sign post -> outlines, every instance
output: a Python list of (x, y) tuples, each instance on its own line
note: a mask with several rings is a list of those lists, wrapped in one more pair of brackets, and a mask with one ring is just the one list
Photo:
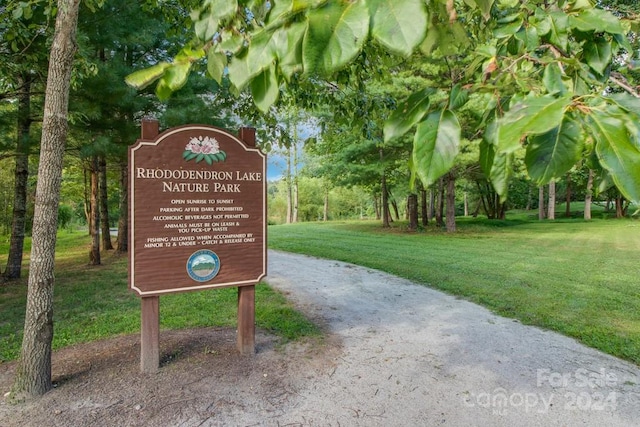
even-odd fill
[(255, 286), (266, 273), (266, 201), (265, 156), (255, 146), (255, 128), (242, 128), (237, 137), (213, 126), (189, 125), (170, 129), (160, 134), (157, 120), (145, 120), (142, 124), (141, 139), (129, 148), (129, 181), (130, 215), (129, 287), (141, 297), (141, 371), (154, 372), (159, 368), (159, 296), (168, 293), (238, 286), (238, 349), (243, 355), (255, 352)]

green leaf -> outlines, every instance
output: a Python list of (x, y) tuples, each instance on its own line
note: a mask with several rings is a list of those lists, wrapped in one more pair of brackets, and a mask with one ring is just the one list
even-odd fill
[(596, 8), (592, 8), (581, 10), (578, 14), (569, 16), (569, 25), (572, 27), (584, 32), (594, 31), (595, 32), (606, 32), (612, 34), (625, 34), (624, 29), (619, 19), (614, 16), (611, 12)]
[(225, 161), (227, 157), (227, 156), (226, 152), (222, 151), (219, 151), (219, 153), (217, 153), (219, 157), (219, 158), (221, 161)]
[(512, 164), (512, 159), (513, 155), (510, 153), (498, 153), (496, 152), (493, 158), (489, 175), (489, 179), (496, 192), (500, 197), (501, 204), (507, 201), (509, 180), (513, 169)]
[(252, 37), (247, 53), (247, 58), (248, 72), (251, 77), (252, 78), (256, 76), (272, 66), (276, 58), (275, 49), (271, 42), (275, 32), (264, 30)]
[(194, 22), (194, 30), (198, 39), (204, 41), (208, 41), (212, 39), (212, 38), (218, 30), (219, 26), (219, 19), (209, 13)]
[(517, 33), (522, 27), (523, 21), (523, 17), (519, 16), (515, 21), (500, 25), (493, 30), (494, 37), (499, 38), (504, 38), (509, 37)]
[(515, 35), (515, 38), (523, 42), (525, 46), (527, 51), (532, 51), (538, 48), (540, 44), (540, 37), (538, 36), (538, 32), (535, 26), (529, 26), (525, 28), (521, 28)]
[(183, 153), (183, 158), (186, 159), (193, 153), (189, 150), (185, 150)]
[(205, 154), (201, 153), (199, 153), (196, 157), (196, 163), (197, 163), (203, 160), (205, 156)]
[(562, 72), (559, 66), (556, 62), (554, 62), (547, 65), (544, 70), (543, 77), (543, 82), (548, 93), (550, 94), (554, 94), (558, 93), (563, 94), (567, 91), (562, 79)]
[(422, 0), (369, 0), (368, 4), (371, 11), (372, 29), (372, 36), (390, 51), (406, 56), (410, 55), (413, 50), (425, 38), (427, 25), (427, 13)]
[(494, 0), (475, 0), (476, 5), (477, 5), (480, 10), (482, 15), (486, 22), (490, 17), (490, 14), (492, 6), (493, 6)]
[(279, 28), (274, 35), (272, 44), (276, 56), (278, 60), (278, 65), (285, 78), (288, 79), (296, 72), (302, 70), (302, 43), (307, 27), (307, 22), (303, 21), (294, 23), (286, 27)]
[(210, 48), (207, 55), (207, 70), (210, 76), (219, 84), (221, 84), (225, 68), (227, 64), (227, 58), (225, 54), (220, 52), (215, 52), (213, 48)]
[(609, 172), (617, 187), (626, 198), (636, 203), (640, 203), (640, 150), (631, 137), (623, 120), (601, 111), (595, 110), (586, 118), (596, 141), (596, 152), (601, 165)]
[(307, 16), (309, 23), (303, 45), (303, 63), (305, 72), (316, 71), (323, 74), (328, 74), (341, 68), (357, 56), (366, 40), (369, 28), (369, 10), (363, 0), (358, 0), (354, 2), (331, 2), (320, 8), (310, 11)]
[(263, 112), (268, 111), (269, 107), (277, 101), (279, 94), (279, 87), (277, 78), (274, 67), (264, 69), (262, 73), (252, 80), (251, 85), (251, 91), (255, 105)]
[(162, 76), (167, 68), (170, 67), (170, 64), (166, 62), (161, 62), (155, 65), (132, 73), (125, 77), (125, 81), (128, 85), (133, 87), (139, 90), (146, 87)]
[(387, 142), (403, 135), (411, 128), (423, 118), (428, 111), (430, 104), (429, 96), (434, 93), (432, 89), (424, 89), (413, 94), (407, 99), (398, 105), (396, 109), (385, 122), (384, 127), (384, 141)]
[(219, 45), (221, 50), (234, 54), (238, 53), (244, 46), (244, 39), (241, 34), (240, 34), (235, 31), (223, 30), (220, 34), (220, 41)]
[(253, 76), (249, 72), (246, 53), (233, 57), (227, 66), (229, 78), (232, 84), (238, 91), (242, 91), (247, 85)]
[(160, 81), (164, 83), (171, 91), (175, 91), (181, 88), (186, 82), (191, 66), (191, 62), (186, 62), (182, 63), (178, 63), (172, 64), (166, 69), (164, 74), (161, 78)]
[(612, 94), (608, 97), (605, 98), (605, 99), (614, 101), (618, 105), (629, 113), (634, 114), (637, 118), (640, 113), (640, 98), (635, 97), (627, 93), (615, 93), (617, 94)]
[(209, 165), (212, 165), (213, 161), (213, 154), (206, 154), (204, 157), (205, 162)]
[(605, 74), (605, 71), (612, 61), (612, 55), (611, 42), (604, 39), (601, 37), (594, 40), (586, 42), (583, 50), (584, 58), (591, 69), (601, 76)]
[(326, 0), (278, 0), (272, 3), (272, 7), (269, 12), (268, 19), (268, 23), (271, 25), (279, 25), (281, 19), (285, 19), (303, 10), (316, 7), (328, 1)]
[(548, 132), (531, 137), (526, 149), (525, 162), (530, 177), (535, 181), (538, 186), (546, 184), (553, 179), (561, 177), (573, 167), (581, 158), (584, 145), (581, 129), (578, 123), (566, 116), (561, 125)]
[(448, 110), (429, 114), (425, 120), (419, 124), (414, 139), (412, 158), (414, 167), (417, 175), (421, 180), (425, 188), (430, 186), (441, 176), (450, 170), (459, 151), (461, 132), (460, 125), (454, 113)]
[(491, 174), (491, 170), (493, 162), (495, 155), (495, 149), (494, 145), (484, 139), (480, 143), (479, 150), (480, 148), (479, 159), (481, 169), (487, 178), (489, 178)]
[(498, 152), (512, 152), (516, 150), (520, 147), (520, 141), (523, 136), (530, 134), (538, 134), (546, 132), (560, 125), (563, 118), (565, 109), (571, 103), (571, 98), (568, 94), (559, 98), (555, 98), (551, 96), (535, 97), (530, 97), (526, 98), (512, 106), (499, 121), (498, 138)]
[(198, 153), (189, 152), (190, 154), (184, 159), (188, 161), (195, 159), (198, 155)]
[(559, 47), (564, 51), (567, 51), (568, 47), (568, 36), (569, 20), (567, 15), (563, 12), (553, 12), (549, 14), (550, 20), (551, 25), (549, 35), (549, 41)]
[(449, 109), (454, 110), (458, 109), (466, 104), (469, 98), (469, 92), (465, 89), (458, 83), (452, 89), (450, 93), (449, 100)]

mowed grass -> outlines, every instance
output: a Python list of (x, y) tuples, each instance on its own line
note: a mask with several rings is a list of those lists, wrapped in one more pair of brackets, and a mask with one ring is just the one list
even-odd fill
[(526, 215), (518, 215), (515, 219), (503, 221), (475, 220), (458, 220), (458, 233), (449, 234), (432, 226), (415, 233), (406, 231), (406, 224), (401, 223), (389, 229), (382, 229), (379, 222), (310, 223), (274, 226), (269, 228), (269, 245), (273, 248), (344, 261), (385, 271), (478, 303), (501, 315), (518, 319), (523, 323), (550, 329), (575, 338), (587, 345), (640, 365), (640, 220), (567, 220), (545, 221), (532, 220)]
[[(101, 266), (88, 266), (89, 240), (85, 233), (64, 231), (59, 234), (56, 253), (56, 278), (54, 290), (54, 349), (78, 343), (102, 339), (122, 334), (138, 333), (140, 329), (140, 299), (128, 289), (127, 268), (127, 257), (103, 254)], [(165, 295), (160, 298), (160, 320), (162, 329), (171, 329), (207, 326), (221, 326), (234, 327), (237, 323), (237, 288), (232, 288), (221, 289)], [(280, 336), (282, 342), (309, 337), (320, 337), (321, 331), (287, 301), (285, 297), (262, 283), (256, 287), (256, 326)], [(28, 271), (24, 269), (22, 280), (0, 285), (0, 363), (17, 358), (20, 350), (24, 320)], [(6, 239), (0, 237), (0, 264), (4, 270), (8, 248)], [(28, 264), (29, 244), (28, 240), (25, 255)]]

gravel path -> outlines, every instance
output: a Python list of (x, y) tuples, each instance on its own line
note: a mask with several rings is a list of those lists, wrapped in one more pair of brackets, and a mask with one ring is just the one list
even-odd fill
[(299, 422), (305, 425), (407, 426), (411, 425), (490, 426), (638, 426), (640, 422), (640, 369), (634, 365), (586, 347), (569, 338), (497, 316), (474, 304), (384, 273), (339, 262), (320, 260), (306, 256), (270, 251), (268, 283), (286, 293), (307, 313), (324, 321), (331, 332), (342, 341), (343, 351), (329, 372), (313, 376), (297, 393), (297, 398), (278, 421), (280, 425)]
[(256, 355), (240, 357), (235, 348), (234, 328), (204, 328), (162, 331), (160, 339), (162, 362), (158, 374), (142, 374), (139, 369), (139, 335), (128, 335), (65, 348), (53, 353), (53, 376), (56, 388), (38, 399), (12, 404), (4, 393), (10, 389), (16, 362), (0, 364), (0, 427), (137, 426), (153, 427), (252, 426), (522, 426), (640, 426), (640, 367), (580, 345), (572, 339), (502, 318), (474, 304), (380, 272), (334, 261), (269, 251), (269, 283), (287, 295), (304, 313), (327, 328), (327, 337), (320, 342), (313, 340), (279, 347), (275, 336), (258, 330)]

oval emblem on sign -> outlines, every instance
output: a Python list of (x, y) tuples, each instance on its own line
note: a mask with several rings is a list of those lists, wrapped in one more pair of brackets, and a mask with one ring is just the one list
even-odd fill
[(190, 278), (198, 282), (205, 282), (214, 278), (218, 273), (220, 269), (220, 260), (217, 254), (210, 250), (205, 249), (194, 252), (189, 258), (186, 266), (187, 272)]

